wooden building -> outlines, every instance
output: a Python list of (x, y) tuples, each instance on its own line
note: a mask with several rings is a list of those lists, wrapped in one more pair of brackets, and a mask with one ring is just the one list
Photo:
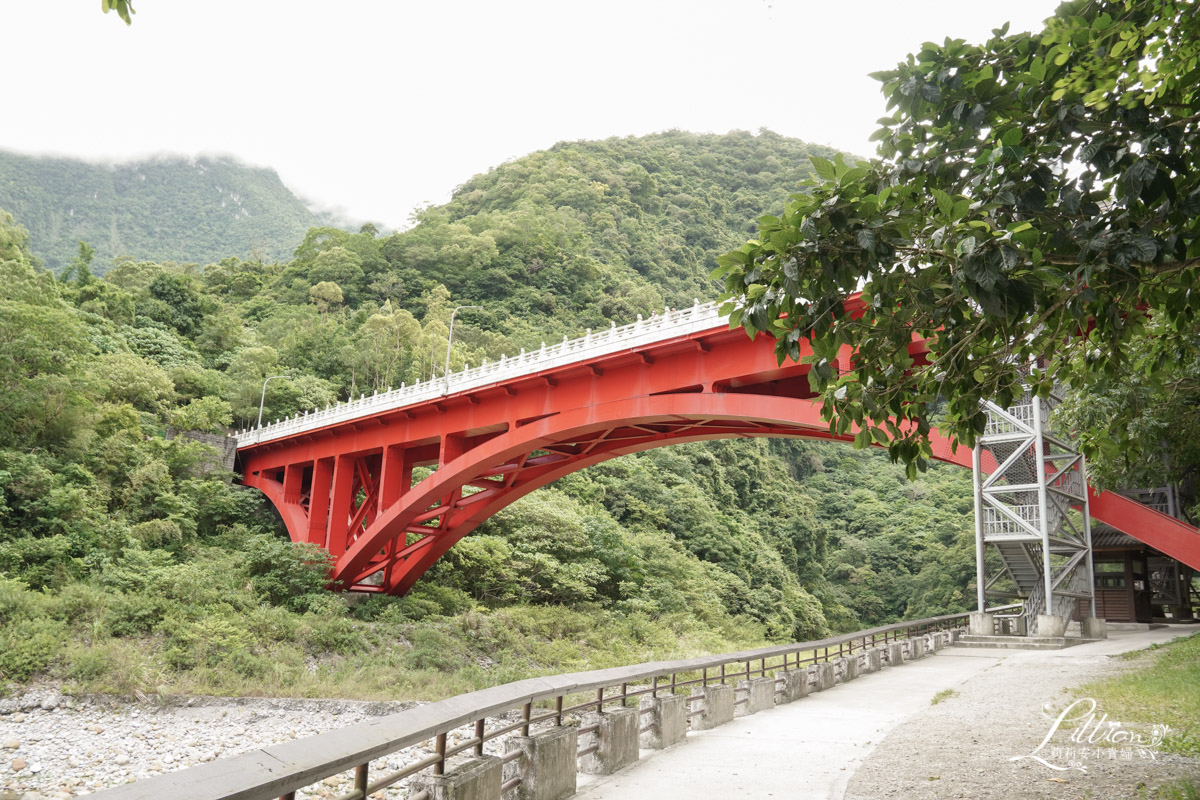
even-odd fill
[(1097, 616), (1111, 622), (1151, 622), (1168, 616), (1176, 621), (1192, 618), (1192, 569), (1118, 530), (1100, 523), (1094, 523), (1092, 529), (1093, 558)]

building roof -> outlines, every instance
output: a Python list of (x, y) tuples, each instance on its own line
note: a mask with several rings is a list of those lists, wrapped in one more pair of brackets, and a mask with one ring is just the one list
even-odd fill
[(1148, 545), (1129, 535), (1103, 523), (1093, 522), (1091, 529), (1092, 544), (1094, 548), (1118, 548), (1151, 549)]

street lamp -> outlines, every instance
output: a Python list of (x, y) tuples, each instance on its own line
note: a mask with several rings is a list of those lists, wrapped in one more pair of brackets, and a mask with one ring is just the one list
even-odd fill
[(454, 319), (458, 311), (466, 309), (480, 309), (484, 307), (476, 305), (465, 305), (456, 307), (452, 312), (449, 325), (448, 341), (444, 375), (445, 381), (445, 387), (444, 394), (449, 394), (450, 372), (450, 359), (453, 335)]
[(265, 394), (267, 385), (271, 380), (280, 379), (290, 379), (291, 375), (278, 375), (267, 377), (263, 383), (258, 416), (257, 428), (261, 428), (262, 422), (263, 407), (265, 402)]

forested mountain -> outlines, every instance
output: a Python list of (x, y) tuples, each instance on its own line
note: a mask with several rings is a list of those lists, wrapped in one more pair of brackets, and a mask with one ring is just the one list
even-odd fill
[(0, 206), (16, 216), (29, 231), (31, 251), (49, 268), (60, 273), (77, 253), (81, 239), (96, 250), (94, 270), (102, 274), (119, 256), (164, 261), (208, 263), (233, 255), (273, 260), (288, 258), (308, 229), (321, 221), (284, 186), (273, 170), (250, 167), (228, 157), (161, 158), (107, 165), (66, 158), (34, 156), (0, 151)]
[(750, 215), (779, 206), (809, 168), (807, 156), (830, 152), (766, 132), (702, 136), (673, 131), (648, 137), (569, 143), (505, 164), (460, 186), (448, 204), (425, 210), (412, 230), (381, 237), (369, 224), (359, 232), (314, 227), (285, 263), (230, 256), (198, 267), (124, 259), (99, 279), (80, 256), (66, 281), (32, 265), (19, 227), (0, 222), (0, 572), (0, 676), (11, 681), (46, 673), (90, 689), (241, 692), (428, 696), (539, 672), (746, 646), (965, 608), (973, 571), (969, 474), (938, 468), (912, 483), (880, 454), (800, 441), (732, 441), (674, 446), (593, 466), (519, 500), (454, 548), (405, 598), (372, 597), (355, 603), (323, 590), (320, 556), (284, 542), (275, 513), (258, 495), (205, 472), (201, 446), (163, 437), (166, 426), (213, 430), (254, 421), (265, 375), (291, 375), (270, 385), (264, 416), (274, 418), (439, 372), (446, 356), (447, 322), (454, 305), (481, 305), (457, 316), (452, 368), (701, 299), (716, 294), (707, 276), (716, 255), (751, 234)]

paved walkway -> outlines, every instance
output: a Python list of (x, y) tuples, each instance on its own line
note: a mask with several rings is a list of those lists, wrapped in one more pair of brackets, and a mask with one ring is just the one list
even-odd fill
[(850, 777), (888, 733), (929, 706), (931, 698), (940, 691), (954, 687), (996, 665), (1002, 659), (1070, 659), (1077, 656), (1111, 655), (1138, 649), (1197, 631), (1194, 626), (1174, 626), (1147, 631), (1111, 633), (1108, 640), (1052, 651), (946, 648), (919, 661), (865, 675), (847, 684), (707, 731), (689, 734), (687, 742), (662, 752), (643, 750), (640, 762), (612, 776), (580, 776), (580, 797), (590, 800), (623, 800), (654, 797), (669, 800), (701, 800), (738, 797), (841, 800)]

